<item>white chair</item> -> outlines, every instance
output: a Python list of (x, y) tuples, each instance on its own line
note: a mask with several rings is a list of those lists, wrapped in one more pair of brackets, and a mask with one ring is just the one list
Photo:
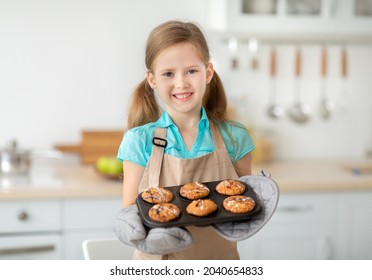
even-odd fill
[(116, 238), (104, 238), (102, 239), (92, 239), (84, 240), (82, 244), (83, 254), (85, 260), (132, 260), (134, 248), (126, 245)]

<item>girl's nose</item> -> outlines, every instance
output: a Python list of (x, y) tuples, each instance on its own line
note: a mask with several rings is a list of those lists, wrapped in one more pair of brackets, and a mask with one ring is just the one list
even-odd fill
[(175, 85), (176, 88), (187, 88), (189, 84), (186, 77), (182, 75), (178, 75), (176, 78)]

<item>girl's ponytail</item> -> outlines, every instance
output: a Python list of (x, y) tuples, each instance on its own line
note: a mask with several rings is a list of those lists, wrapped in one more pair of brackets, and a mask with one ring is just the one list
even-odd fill
[(222, 123), (227, 121), (227, 100), (224, 88), (221, 80), (218, 74), (214, 71), (213, 77), (209, 85), (203, 98), (203, 105), (206, 111), (208, 116), (213, 122), (218, 123), (222, 122)]
[(135, 127), (143, 125), (147, 123), (156, 121), (160, 117), (161, 111), (156, 100), (153, 90), (149, 85), (145, 78), (136, 88), (132, 94), (129, 108), (127, 128), (129, 129)]

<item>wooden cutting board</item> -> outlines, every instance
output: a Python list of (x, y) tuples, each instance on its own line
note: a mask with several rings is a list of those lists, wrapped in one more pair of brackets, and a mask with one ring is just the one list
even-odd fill
[(112, 157), (116, 157), (121, 142), (125, 131), (117, 130), (104, 130), (100, 131), (92, 130), (85, 130), (81, 132), (82, 143), (74, 145), (64, 144), (59, 144), (55, 145), (55, 148), (63, 152), (70, 153), (76, 153), (80, 154), (81, 158), (81, 162), (84, 164), (94, 164), (98, 158), (105, 156)]

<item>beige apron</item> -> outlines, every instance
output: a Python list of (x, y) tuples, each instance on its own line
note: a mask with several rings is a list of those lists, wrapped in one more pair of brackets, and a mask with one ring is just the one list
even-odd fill
[[(166, 139), (166, 128), (157, 128), (155, 133), (153, 150), (139, 187), (139, 193), (150, 186), (174, 186), (196, 181), (203, 182), (213, 181), (231, 178), (236, 179), (238, 176), (234, 168), (228, 153), (222, 136), (218, 128), (210, 122), (212, 130), (212, 135), (216, 149), (215, 151), (206, 155), (197, 158), (189, 159), (181, 159), (170, 155), (164, 154), (164, 148), (160, 146), (166, 142), (160, 139)], [(193, 236), (194, 242), (192, 247), (183, 251), (165, 255), (153, 255), (142, 252), (136, 249), (134, 253), (133, 259), (232, 259), (239, 259), (236, 242), (232, 242), (225, 239), (216, 233), (210, 226), (204, 227), (188, 226), (187, 228)]]

